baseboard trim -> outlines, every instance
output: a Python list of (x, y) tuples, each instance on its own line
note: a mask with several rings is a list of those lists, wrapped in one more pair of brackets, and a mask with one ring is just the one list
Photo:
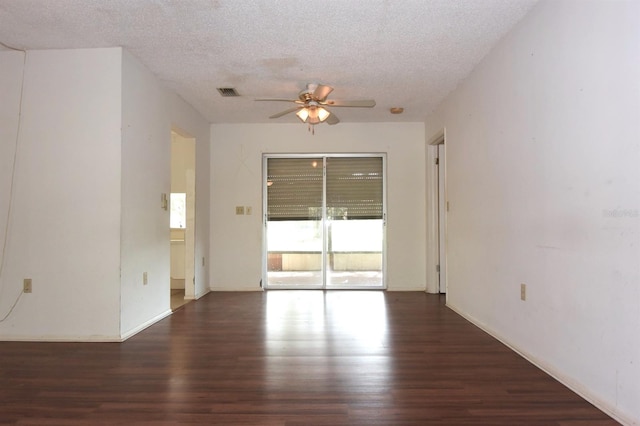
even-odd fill
[(211, 289), (207, 288), (204, 291), (195, 295), (195, 300), (197, 300), (209, 293), (211, 292)]
[(209, 291), (214, 292), (262, 292), (264, 288), (258, 287), (244, 287), (222, 286), (217, 286), (215, 287), (211, 287), (210, 286)]
[[(335, 289), (336, 291), (341, 290), (377, 290), (393, 292), (424, 292), (426, 291), (424, 287), (418, 288), (414, 287), (402, 286), (392, 286), (394, 287), (381, 288), (360, 288), (356, 287), (348, 288)], [(229, 287), (216, 287), (212, 288), (208, 288), (210, 289), (199, 297), (201, 297), (210, 292), (253, 292), (255, 291), (260, 292), (264, 290), (263, 288)], [(288, 289), (272, 289), (275, 290), (286, 290)], [(290, 288), (289, 290), (295, 290), (294, 288)], [(331, 289), (325, 289), (328, 290), (333, 290)], [(319, 288), (318, 290), (323, 290)]]
[(49, 342), (58, 342), (81, 343), (119, 342), (121, 342), (121, 338), (118, 336), (97, 336), (95, 335), (87, 336), (37, 336), (15, 335), (0, 335), (0, 341), (11, 342), (9, 341), (22, 342), (40, 342), (44, 343)]
[(123, 342), (131, 337), (147, 328), (161, 320), (167, 317), (172, 313), (171, 309), (170, 309), (134, 328), (122, 334), (119, 341)]
[(386, 290), (390, 292), (425, 292), (426, 290), (424, 286), (420, 287), (400, 286), (387, 286)]
[(542, 370), (587, 401), (617, 421), (624, 425), (630, 426), (640, 424), (635, 420), (618, 410), (607, 402), (602, 400), (583, 385), (562, 373), (555, 368), (513, 344), (507, 339), (490, 328), (486, 324), (467, 314), (447, 302), (446, 306), (450, 309), (488, 334), (496, 339), (531, 363)]

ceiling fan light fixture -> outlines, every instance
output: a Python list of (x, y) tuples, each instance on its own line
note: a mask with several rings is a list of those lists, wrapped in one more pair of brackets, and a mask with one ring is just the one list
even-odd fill
[(330, 112), (325, 109), (321, 107), (317, 108), (317, 115), (320, 122), (323, 122), (329, 117), (330, 113)]
[(296, 114), (298, 117), (303, 123), (307, 121), (307, 119), (309, 116), (309, 110), (308, 112), (307, 108), (301, 108)]
[(325, 121), (329, 117), (331, 113), (327, 110), (321, 107), (312, 106), (310, 107), (301, 108), (296, 114), (303, 123), (307, 122), (310, 124), (318, 124)]

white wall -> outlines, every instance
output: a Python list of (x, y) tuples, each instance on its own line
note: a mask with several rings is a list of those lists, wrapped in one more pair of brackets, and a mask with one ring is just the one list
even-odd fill
[[(602, 408), (628, 424), (640, 424), (640, 36), (640, 2), (554, 1), (542, 1), (490, 54), (427, 121), (427, 137), (446, 127), (448, 196), (450, 203), (448, 218), (448, 304), (549, 371)], [(520, 283), (527, 283), (527, 301), (520, 301)]]
[[(154, 76), (130, 54), (123, 52), (122, 83), (122, 129), (122, 239), (121, 254), (122, 264), (121, 333), (126, 336), (138, 327), (170, 312), (170, 276), (169, 211), (162, 209), (160, 201), (162, 193), (170, 194), (170, 177), (171, 125), (168, 107), (168, 93)], [(143, 284), (143, 275), (147, 272), (147, 285)]]
[[(387, 152), (387, 193), (388, 209), (387, 244), (387, 285), (390, 290), (425, 290), (425, 201), (424, 170), (425, 146), (424, 125), (420, 123), (373, 123), (363, 124), (341, 123), (335, 126), (318, 125), (315, 134), (311, 135), (304, 124), (212, 124), (211, 129), (211, 164), (212, 170), (211, 187), (212, 213), (211, 236), (211, 290), (260, 290), (262, 239), (262, 153), (348, 153)], [(241, 216), (235, 215), (235, 206), (251, 206), (254, 214)]]
[[(24, 54), (20, 52), (0, 52), (0, 68), (3, 72), (0, 76), (0, 99), (4, 100), (0, 104), (0, 242), (4, 242), (5, 234), (5, 228), (9, 207), (9, 194), (11, 190), (11, 181), (18, 128), (18, 122)], [(0, 319), (4, 316), (9, 307), (3, 308), (10, 298), (4, 291), (5, 287), (0, 265)], [(0, 262), (3, 258), (4, 244), (0, 244)]]
[[(170, 246), (169, 211), (161, 209), (160, 198), (162, 193), (171, 193), (171, 129), (176, 126), (196, 138), (196, 144), (207, 145), (209, 137), (208, 125), (204, 119), (183, 101), (163, 87), (157, 78), (131, 55), (125, 51), (123, 55), (123, 70), (122, 97), (123, 101), (122, 168), (122, 270), (121, 334), (125, 337), (170, 313)], [(196, 230), (197, 249), (201, 257), (205, 255), (208, 236), (208, 221), (203, 220)], [(203, 278), (207, 275), (200, 269), (199, 295), (203, 295), (208, 284)], [(206, 173), (200, 180), (208, 180), (208, 166), (198, 173)], [(143, 284), (143, 272), (148, 275), (148, 284)], [(199, 212), (209, 214), (206, 204)]]
[[(4, 316), (21, 291), (23, 278), (33, 278), (33, 293), (23, 295), (12, 314), (0, 326), (0, 339), (93, 340), (117, 340), (119, 335), (120, 135), (120, 49), (95, 49), (91, 50), (31, 51), (27, 54), (20, 132), (8, 239), (0, 285), (0, 318)], [(9, 191), (22, 73), (22, 52), (1, 52), (0, 57), (0, 85), (2, 91), (0, 157), (2, 162), (0, 202), (0, 241), (4, 240)]]
[[(178, 96), (163, 88), (155, 77), (130, 55), (119, 48), (103, 49), (30, 51), (27, 55), (22, 113), (11, 217), (0, 285), (0, 319), (6, 315), (21, 291), (23, 278), (33, 278), (33, 294), (23, 294), (11, 315), (0, 326), (0, 340), (121, 340), (146, 327), (169, 312), (169, 213), (160, 209), (160, 193), (170, 193), (170, 137), (172, 128), (179, 128), (196, 139), (196, 150), (200, 157), (196, 178), (202, 195), (197, 202), (196, 256), (208, 257), (209, 228), (209, 123)], [(4, 241), (19, 110), (23, 55), (19, 52), (0, 52), (0, 137), (0, 242)], [(198, 262), (195, 291), (198, 298), (209, 290), (206, 267)], [(142, 285), (142, 272), (148, 272), (148, 285)]]

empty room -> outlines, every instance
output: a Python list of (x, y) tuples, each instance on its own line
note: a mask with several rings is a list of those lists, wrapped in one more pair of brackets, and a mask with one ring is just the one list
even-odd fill
[(0, 0), (0, 424), (459, 425), (640, 425), (640, 2), (633, 0), (330, 0), (323, 2), (252, 0), (127, 1)]

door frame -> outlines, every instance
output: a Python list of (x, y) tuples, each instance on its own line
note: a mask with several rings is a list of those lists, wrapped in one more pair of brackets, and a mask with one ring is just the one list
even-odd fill
[[(262, 209), (263, 215), (262, 222), (262, 269), (261, 288), (265, 290), (269, 289), (267, 277), (268, 270), (267, 247), (267, 234), (266, 230), (268, 220), (267, 215), (268, 210), (267, 203), (268, 199), (267, 192), (267, 163), (269, 158), (321, 158), (323, 163), (323, 195), (322, 218), (323, 239), (322, 268), (322, 286), (313, 288), (324, 290), (328, 289), (326, 276), (328, 244), (328, 224), (326, 208), (326, 164), (328, 158), (365, 157), (382, 157), (383, 180), (382, 195), (383, 205), (382, 210), (383, 214), (382, 247), (382, 286), (378, 287), (328, 287), (332, 289), (347, 290), (387, 290), (386, 272), (387, 262), (387, 237), (386, 233), (387, 225), (387, 153), (381, 152), (353, 153), (324, 153), (262, 153), (262, 160), (261, 184), (262, 188)], [(276, 289), (288, 289), (283, 286)]]
[[(196, 159), (195, 155), (197, 142), (195, 138), (183, 130), (173, 125), (170, 132), (176, 135), (178, 144), (188, 144), (193, 147), (193, 157), (190, 162), (193, 168), (186, 168), (179, 171), (184, 173), (186, 198), (186, 220), (184, 238), (185, 249), (184, 258), (185, 269), (184, 274), (185, 283), (184, 296), (185, 300), (196, 300), (195, 287), (195, 251), (196, 205)], [(170, 172), (171, 180), (173, 171)]]
[[(440, 258), (440, 243), (439, 182), (439, 168), (443, 166), (445, 180), (444, 184), (445, 192), (445, 200), (448, 200), (447, 194), (446, 169), (446, 154), (444, 160), (438, 164), (438, 145), (444, 145), (446, 153), (446, 129), (444, 128), (435, 134), (428, 140), (426, 148), (426, 195), (427, 207), (426, 218), (427, 242), (426, 275), (427, 279), (426, 292), (438, 294), (442, 291), (446, 292), (448, 281), (447, 255), (448, 251), (447, 243), (447, 230), (446, 209), (445, 209), (444, 226), (445, 234), (443, 240), (445, 244), (444, 251), (444, 259)], [(441, 286), (438, 265), (444, 272), (445, 281)]]

